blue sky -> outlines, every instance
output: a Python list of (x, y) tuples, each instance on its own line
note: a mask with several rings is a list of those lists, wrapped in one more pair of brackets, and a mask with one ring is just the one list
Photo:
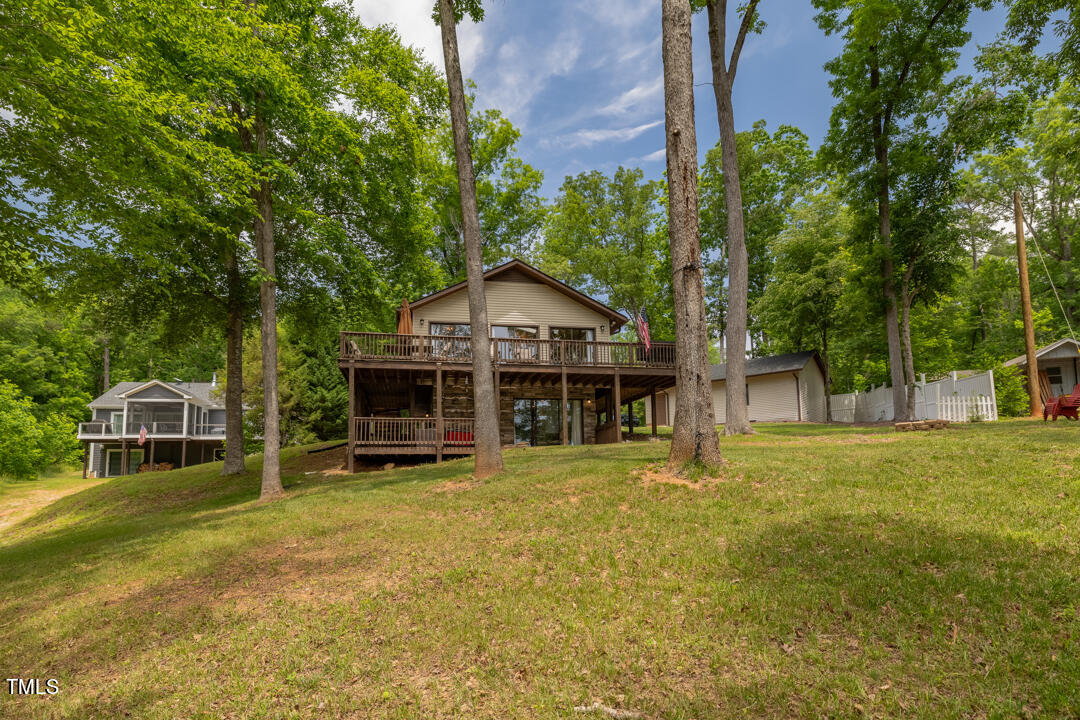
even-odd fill
[[(520, 156), (545, 173), (544, 195), (553, 198), (566, 175), (597, 169), (609, 174), (620, 165), (641, 167), (648, 177), (660, 177), (665, 167), (659, 0), (486, 0), (486, 20), (480, 25), (465, 23), (459, 31), (464, 73), (475, 81), (480, 105), (500, 108), (521, 131)], [(814, 11), (809, 0), (763, 0), (762, 13), (768, 27), (763, 34), (748, 39), (740, 63), (734, 99), (737, 130), (748, 129), (756, 120), (764, 119), (771, 130), (784, 123), (799, 126), (817, 147), (827, 130), (833, 100), (823, 64), (839, 52), (839, 39), (825, 37), (813, 21)], [(395, 24), (406, 43), (421, 49), (430, 61), (442, 68), (438, 30), (431, 20), (431, 0), (353, 0), (358, 13), (366, 22)], [(701, 156), (716, 143), (718, 136), (712, 90), (704, 14), (695, 17), (694, 39), (697, 129)], [(962, 70), (968, 70), (977, 44), (992, 41), (1005, 23), (1002, 9), (972, 17), (973, 40), (963, 54)]]

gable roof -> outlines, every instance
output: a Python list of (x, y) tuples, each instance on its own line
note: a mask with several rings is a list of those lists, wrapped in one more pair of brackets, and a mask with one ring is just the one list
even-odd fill
[[(488, 270), (482, 275), (485, 281), (498, 279), (499, 277), (531, 280), (545, 285), (609, 319), (613, 335), (629, 320), (625, 315), (516, 258)], [(463, 281), (411, 302), (410, 307), (414, 310), (429, 303), (466, 288), (468, 281)]]
[(184, 399), (190, 399), (191, 395), (176, 387), (155, 379), (154, 379), (118, 394), (119, 398), (124, 399), (155, 386), (164, 388), (177, 394)]
[(218, 389), (218, 385), (211, 383), (168, 383), (157, 380), (146, 382), (122, 382), (118, 383), (88, 404), (89, 408), (123, 408), (125, 396), (129, 395), (154, 384), (160, 385), (180, 394), (196, 403), (205, 407), (216, 409), (224, 409), (223, 403), (214, 397)]
[[(803, 352), (756, 358), (751, 358), (746, 361), (746, 377), (765, 375), (786, 372), (802, 371), (813, 358), (824, 374), (824, 369), (816, 351), (805, 351)], [(726, 380), (726, 364), (711, 365), (711, 380), (716, 381)]]
[[(1080, 354), (1080, 343), (1070, 338), (1064, 338), (1051, 344), (1036, 350), (1036, 357), (1037, 359), (1048, 353), (1053, 351), (1064, 345), (1071, 344)], [(1005, 362), (1005, 366), (1021, 365), (1026, 364), (1026, 353)]]

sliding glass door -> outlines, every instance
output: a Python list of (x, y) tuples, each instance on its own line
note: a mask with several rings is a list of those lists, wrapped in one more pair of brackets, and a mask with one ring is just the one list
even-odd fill
[[(560, 400), (554, 399), (515, 398), (514, 403), (514, 435), (515, 443), (528, 443), (532, 445), (554, 445), (561, 444), (561, 425)], [(570, 443), (576, 445), (584, 444), (584, 431), (582, 401), (579, 399), (569, 400), (568, 430)]]

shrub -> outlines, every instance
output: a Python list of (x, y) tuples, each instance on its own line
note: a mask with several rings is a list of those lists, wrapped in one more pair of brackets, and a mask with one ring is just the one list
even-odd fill
[(1007, 367), (1000, 365), (993, 368), (995, 392), (999, 417), (1020, 417), (1028, 414), (1030, 401), (1026, 386), (1026, 381), (1020, 369), (1014, 366)]

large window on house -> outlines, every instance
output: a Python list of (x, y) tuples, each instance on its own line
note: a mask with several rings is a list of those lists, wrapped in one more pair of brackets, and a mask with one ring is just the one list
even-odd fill
[[(560, 410), (561, 402), (557, 399), (514, 398), (514, 426), (515, 442), (519, 443), (524, 442), (533, 445), (556, 445), (561, 443), (561, 428), (562, 416)], [(568, 441), (574, 445), (584, 444), (583, 408), (581, 399), (570, 399), (568, 403)]]
[(538, 345), (536, 341), (538, 337), (538, 328), (534, 326), (519, 326), (493, 325), (492, 330), (492, 335), (495, 339), (497, 356), (501, 362), (536, 362), (539, 358)]
[[(552, 327), (550, 331), (552, 340), (559, 340), (574, 341), (565, 344), (566, 360), (567, 364), (590, 364), (594, 362), (596, 357), (595, 353), (596, 347), (591, 343), (595, 342), (595, 328), (588, 328)], [(562, 346), (553, 343), (552, 353), (556, 363), (561, 360)]]
[(441, 323), (433, 322), (430, 326), (430, 334), (437, 337), (432, 339), (432, 354), (440, 358), (466, 360), (471, 358), (471, 348), (470, 344), (471, 328), (470, 323)]

